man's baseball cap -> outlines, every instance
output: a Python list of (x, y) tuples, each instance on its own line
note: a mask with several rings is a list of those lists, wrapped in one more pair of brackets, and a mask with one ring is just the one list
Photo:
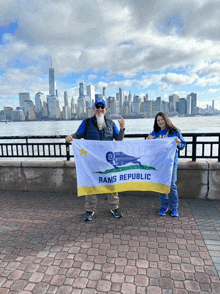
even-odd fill
[(97, 104), (102, 104), (106, 106), (106, 103), (104, 99), (99, 98), (99, 99), (96, 100), (94, 104), (95, 107)]

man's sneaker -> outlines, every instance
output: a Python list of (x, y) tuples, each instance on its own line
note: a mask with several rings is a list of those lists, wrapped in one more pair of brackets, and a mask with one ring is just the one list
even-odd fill
[(118, 208), (119, 209), (111, 210), (112, 215), (117, 218), (119, 218), (123, 216), (123, 215), (120, 209)]
[(94, 214), (94, 212), (90, 211), (86, 211), (86, 213), (83, 218), (84, 218), (85, 221), (91, 221)]
[(158, 214), (162, 216), (165, 216), (168, 210), (168, 208), (163, 208), (163, 207), (159, 210)]
[(171, 216), (174, 217), (178, 217), (179, 215), (178, 209), (172, 209), (171, 212)]

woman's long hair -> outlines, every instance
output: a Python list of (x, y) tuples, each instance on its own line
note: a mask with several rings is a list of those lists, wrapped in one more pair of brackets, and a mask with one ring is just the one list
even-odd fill
[(154, 125), (154, 129), (155, 133), (157, 133), (161, 130), (157, 123), (157, 117), (160, 116), (164, 119), (166, 128), (168, 128), (168, 134), (173, 135), (175, 131), (176, 132), (179, 133), (179, 131), (173, 124), (170, 119), (168, 115), (163, 112), (158, 112), (155, 118)]

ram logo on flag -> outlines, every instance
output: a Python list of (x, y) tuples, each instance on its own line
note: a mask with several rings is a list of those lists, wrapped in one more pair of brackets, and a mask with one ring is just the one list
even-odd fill
[(78, 196), (129, 191), (153, 191), (163, 193), (169, 193), (175, 154), (177, 146), (175, 138), (166, 138), (168, 139), (129, 141), (106, 141), (80, 140), (74, 139), (73, 144), (77, 175)]

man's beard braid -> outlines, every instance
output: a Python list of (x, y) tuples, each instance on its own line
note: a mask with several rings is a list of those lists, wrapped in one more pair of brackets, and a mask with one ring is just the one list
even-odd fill
[(96, 115), (98, 125), (101, 126), (105, 127), (106, 126), (103, 113), (100, 113)]

